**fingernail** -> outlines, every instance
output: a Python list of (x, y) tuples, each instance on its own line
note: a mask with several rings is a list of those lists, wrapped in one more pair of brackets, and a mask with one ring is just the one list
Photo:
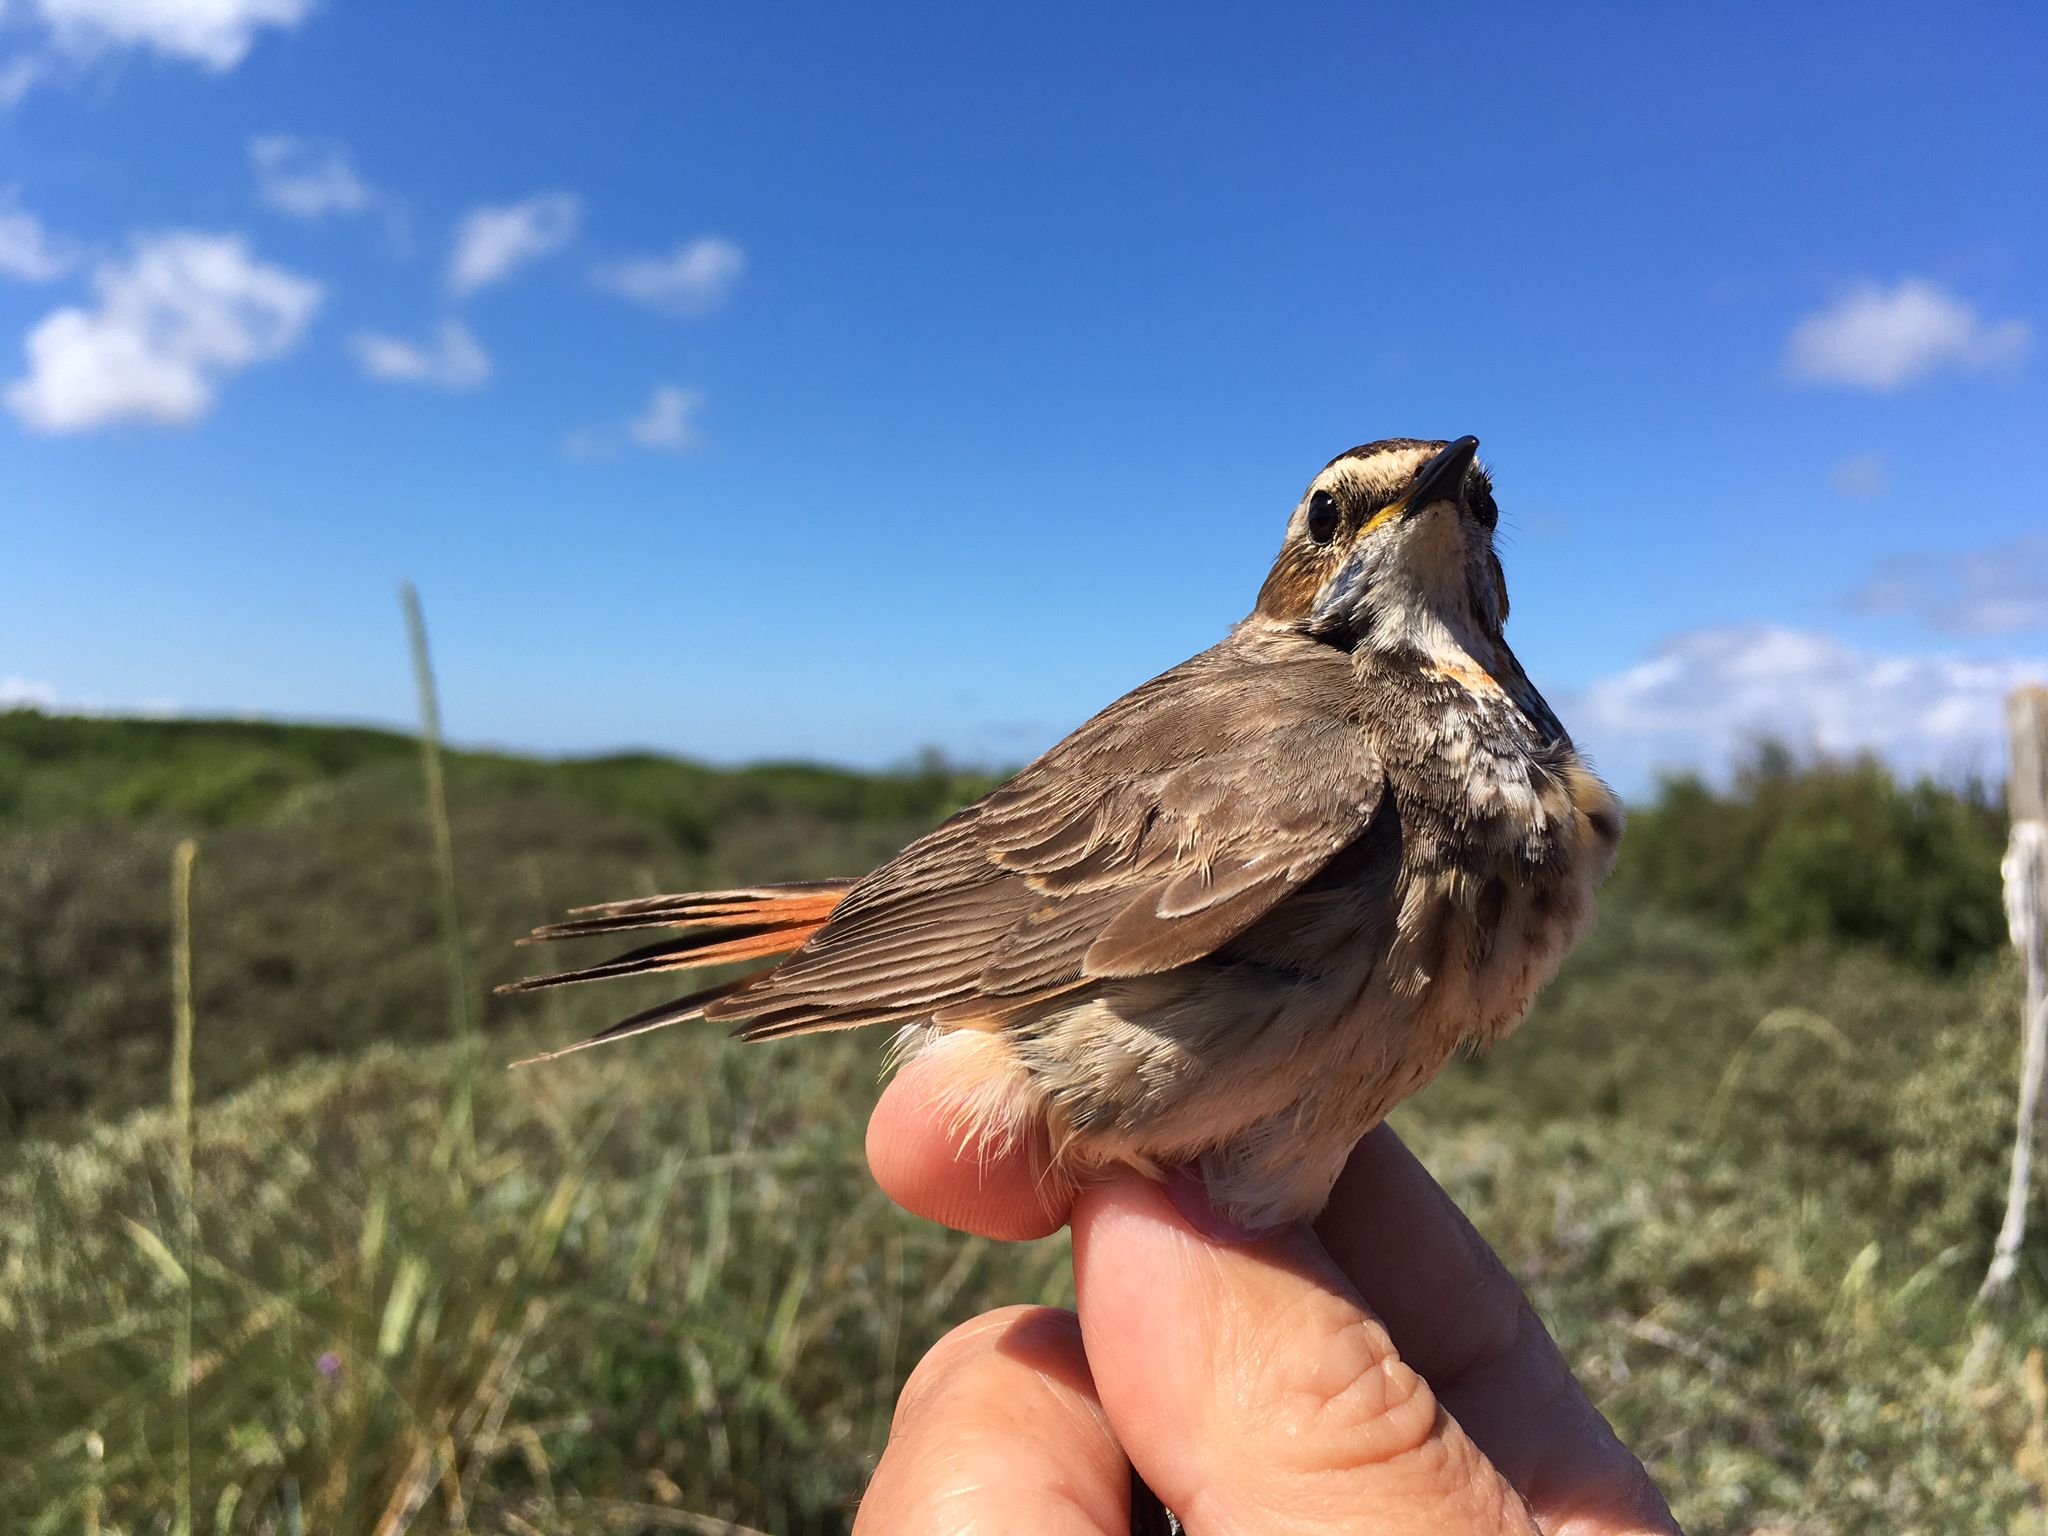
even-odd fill
[(1163, 1188), (1169, 1199), (1185, 1220), (1200, 1233), (1212, 1241), (1224, 1245), (1237, 1245), (1257, 1240), (1262, 1234), (1241, 1226), (1227, 1218), (1213, 1203), (1205, 1183), (1193, 1168), (1183, 1165), (1169, 1170), (1162, 1181)]

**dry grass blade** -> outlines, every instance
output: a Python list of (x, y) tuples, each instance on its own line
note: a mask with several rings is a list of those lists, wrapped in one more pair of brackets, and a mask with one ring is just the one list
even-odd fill
[(474, 1156), (475, 1013), (462, 934), (452, 831), (442, 754), (441, 716), (422, 606), (414, 584), (402, 583), (400, 592), (417, 692), (420, 723), (419, 738), (427, 818), (431, 833), (439, 918), (452, 1034), (462, 1047), (465, 1066), (458, 1083), (448, 1122), (448, 1141), (437, 1147), (437, 1155), (447, 1157), (453, 1148), (465, 1162)]
[(192, 876), (197, 854), (196, 842), (185, 838), (175, 848), (172, 877), (173, 953), (172, 969), (174, 1036), (170, 1085), (175, 1142), (180, 1265), (184, 1276), (172, 1360), (176, 1397), (176, 1456), (178, 1501), (173, 1526), (174, 1536), (191, 1536), (194, 1526), (192, 1393), (194, 1389), (194, 1300), (192, 1279), (197, 1248), (196, 1196), (194, 1166), (193, 1056), (196, 1023), (193, 984)]

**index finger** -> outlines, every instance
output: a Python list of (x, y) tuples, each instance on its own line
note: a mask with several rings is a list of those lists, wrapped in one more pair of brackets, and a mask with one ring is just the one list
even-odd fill
[(895, 1201), (909, 1211), (958, 1230), (1007, 1241), (1031, 1240), (1051, 1235), (1067, 1222), (1072, 1200), (1071, 1186), (1044, 1173), (1050, 1161), (1042, 1130), (1033, 1132), (1033, 1138), (994, 1149), (951, 1130), (957, 1119), (957, 1101), (947, 1095), (947, 1077), (941, 1064), (928, 1057), (912, 1059), (888, 1082), (870, 1120), (866, 1141), (867, 1160), (877, 1184)]
[(897, 1536), (969, 1530), (1027, 1528), (1041, 1536), (1122, 1536), (1130, 1530), (1131, 1475), (1095, 1392), (1073, 1313), (1015, 1306), (980, 1317), (953, 1330), (923, 1358), (902, 1391), (887, 1444), (860, 1508), (854, 1536)]

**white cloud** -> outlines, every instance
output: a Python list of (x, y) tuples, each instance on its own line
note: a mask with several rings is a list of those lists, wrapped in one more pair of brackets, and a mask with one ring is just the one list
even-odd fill
[(670, 256), (637, 258), (600, 267), (595, 277), (600, 287), (654, 309), (675, 314), (697, 314), (719, 305), (747, 268), (745, 254), (737, 244), (718, 237), (704, 237), (681, 246)]
[(30, 282), (47, 282), (62, 276), (77, 264), (80, 255), (74, 244), (51, 235), (36, 216), (16, 206), (11, 196), (0, 197), (0, 275)]
[(21, 101), (43, 76), (45, 69), (44, 62), (35, 56), (23, 54), (13, 58), (0, 65), (0, 113), (10, 110)]
[(2005, 695), (2022, 681), (2048, 676), (2048, 659), (1982, 662), (1956, 656), (1871, 652), (1824, 633), (1761, 625), (1705, 629), (1675, 636), (1642, 663), (1583, 690), (1562, 713), (1608, 772), (1625, 781), (1660, 766), (1723, 767), (1744, 742), (1767, 735), (1832, 754), (1874, 751), (1904, 768), (1940, 771), (1992, 767), (1998, 763)]
[(250, 139), (248, 151), (261, 199), (270, 206), (299, 219), (314, 220), (331, 213), (355, 213), (371, 206), (373, 191), (359, 178), (344, 149), (336, 145), (316, 145), (289, 134), (267, 134)]
[(33, 708), (48, 712), (57, 708), (57, 692), (49, 683), (36, 682), (13, 676), (0, 677), (0, 709)]
[(697, 445), (699, 436), (694, 420), (706, 400), (701, 391), (665, 385), (656, 388), (643, 412), (629, 423), (627, 430), (632, 441), (645, 447), (682, 452)]
[(1847, 457), (1835, 465), (1830, 476), (1831, 484), (1838, 494), (1852, 499), (1866, 499), (1881, 495), (1887, 487), (1886, 467), (1882, 458), (1874, 454)]
[(518, 267), (559, 250), (575, 236), (582, 211), (578, 199), (566, 193), (544, 193), (515, 204), (475, 209), (465, 217), (458, 229), (448, 272), (448, 284), (457, 295), (465, 295), (508, 278)]
[(460, 321), (443, 320), (431, 341), (423, 345), (386, 335), (359, 332), (349, 342), (366, 376), (381, 380), (419, 383), (450, 390), (474, 389), (489, 378), (492, 361), (473, 334)]
[(1925, 279), (1906, 278), (1890, 289), (1869, 281), (1855, 286), (1831, 307), (1798, 321), (1787, 343), (1786, 365), (1791, 377), (1806, 382), (1839, 384), (1868, 390), (1891, 391), (1942, 370), (1970, 373), (2017, 365), (2031, 345), (2031, 327), (2022, 319), (1987, 320), (1972, 306)]
[(149, 700), (137, 705), (111, 704), (97, 697), (73, 698), (61, 697), (53, 685), (12, 676), (0, 677), (0, 710), (27, 709), (48, 715), (93, 716), (133, 716), (169, 718), (182, 713), (177, 700), (166, 698)]
[(680, 453), (700, 447), (703, 439), (696, 420), (708, 400), (703, 391), (665, 384), (657, 386), (640, 412), (620, 427), (585, 428), (573, 431), (564, 438), (563, 449), (570, 457), (580, 459), (610, 459), (629, 444), (652, 450)]
[(1850, 596), (1851, 605), (1863, 613), (1910, 615), (1936, 631), (1954, 634), (1999, 635), (2048, 630), (2048, 535), (2033, 533), (1988, 550), (1932, 552), (1894, 558), (1883, 563), (1870, 580)]
[(222, 379), (243, 368), (281, 356), (298, 342), (323, 298), (320, 284), (254, 258), (238, 236), (181, 231), (140, 238), (127, 262), (105, 262), (94, 272), (97, 308), (67, 307), (52, 312), (31, 330), (25, 344), (30, 370), (6, 388), (5, 403), (30, 430), (53, 433), (81, 432), (128, 419), (188, 425), (210, 410)]
[(36, 0), (37, 9), (59, 45), (76, 54), (92, 55), (113, 47), (142, 47), (165, 56), (192, 61), (220, 73), (236, 67), (247, 54), (261, 28), (293, 28), (312, 14), (314, 0)]

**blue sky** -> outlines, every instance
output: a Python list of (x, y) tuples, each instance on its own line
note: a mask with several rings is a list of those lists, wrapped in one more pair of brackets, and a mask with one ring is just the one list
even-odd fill
[(2048, 199), (2044, 13), (2032, 8), (1813, 6), (1767, 21), (1743, 10), (1422, 8), (435, 6), (296, 0), (10, 0), (0, 30), (0, 698), (52, 707), (404, 721), (411, 705), (394, 584), (421, 586), (454, 737), (561, 753), (644, 745), (721, 760), (791, 755), (884, 764), (930, 743), (979, 761), (1021, 761), (1126, 688), (1210, 642), (1247, 609), (1302, 484), (1334, 452), (1377, 436), (1479, 434), (1500, 490), (1515, 647), (1585, 744), (1625, 788), (1662, 763), (1717, 763), (1756, 726), (1946, 771), (1997, 767), (1997, 698), (2048, 656), (2048, 510), (2034, 449), (2048, 423)]

